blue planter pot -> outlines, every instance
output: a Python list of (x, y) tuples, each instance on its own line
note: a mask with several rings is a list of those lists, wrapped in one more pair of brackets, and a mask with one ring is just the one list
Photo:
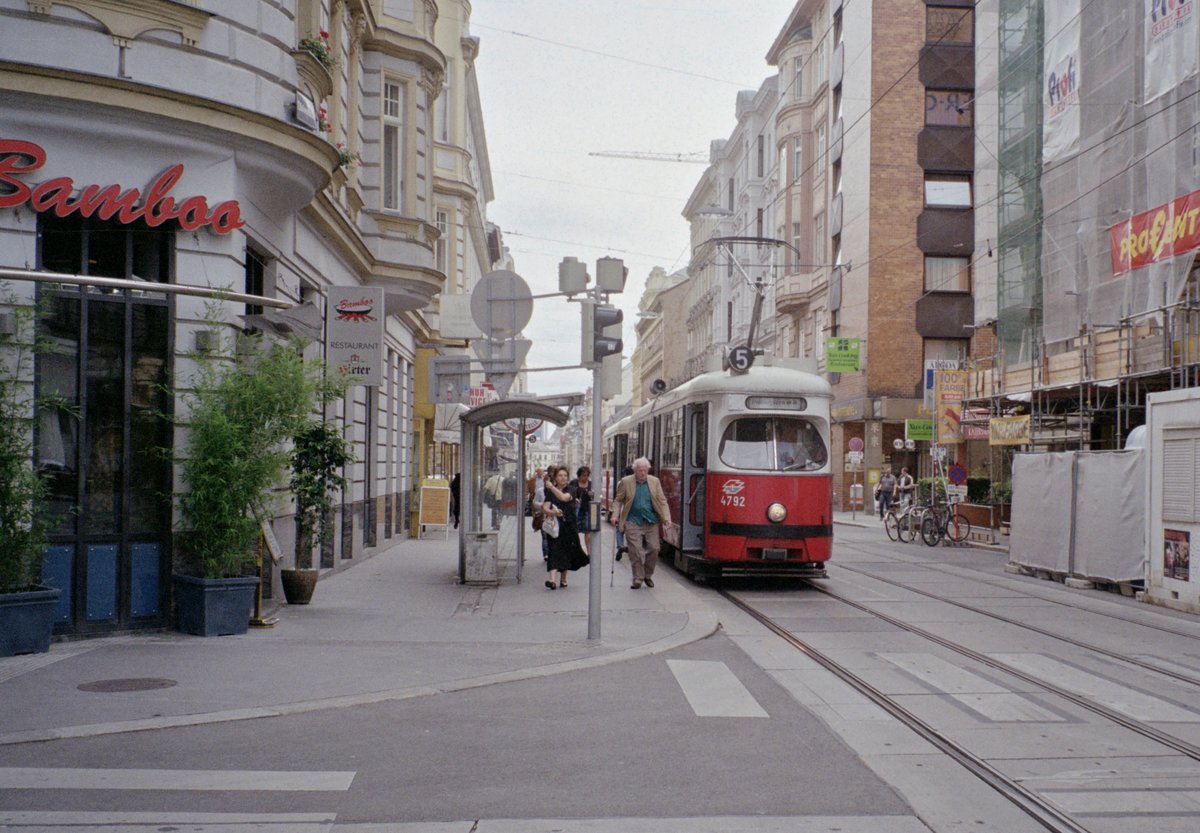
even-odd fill
[(56, 606), (61, 590), (57, 589), (43, 589), (23, 592), (0, 594), (0, 657), (45, 652), (49, 650)]
[(214, 636), (244, 634), (248, 628), (254, 596), (259, 580), (254, 577), (208, 579), (182, 575), (174, 575), (175, 595), (178, 615), (177, 626), (181, 632), (203, 636)]

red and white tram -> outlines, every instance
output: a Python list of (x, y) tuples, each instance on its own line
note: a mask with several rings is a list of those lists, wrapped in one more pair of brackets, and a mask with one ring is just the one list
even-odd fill
[(672, 557), (676, 567), (697, 578), (739, 574), (823, 577), (832, 546), (832, 480), (829, 449), (831, 387), (815, 374), (782, 366), (768, 366), (769, 359), (739, 375), (728, 371), (705, 373), (662, 395), (608, 429), (604, 444), (606, 497), (610, 498), (623, 471), (639, 456), (651, 460), (651, 472), (660, 478), (676, 524), (664, 536), (663, 558)]

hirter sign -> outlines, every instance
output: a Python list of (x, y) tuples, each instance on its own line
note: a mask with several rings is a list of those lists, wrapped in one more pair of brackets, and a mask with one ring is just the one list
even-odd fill
[(154, 180), (144, 194), (137, 188), (123, 189), (117, 184), (106, 185), (91, 184), (78, 188), (71, 177), (55, 177), (31, 186), (16, 177), (39, 170), (46, 164), (46, 151), (39, 145), (26, 141), (0, 139), (0, 208), (13, 208), (27, 203), (36, 212), (51, 211), (62, 219), (74, 214), (108, 221), (114, 217), (121, 223), (132, 223), (140, 219), (153, 228), (175, 219), (182, 229), (190, 231), (207, 226), (218, 235), (227, 234), (246, 225), (240, 217), (238, 201), (224, 201), (210, 208), (204, 196), (192, 196), (178, 202), (169, 194), (183, 175), (184, 165), (177, 164), (167, 169)]

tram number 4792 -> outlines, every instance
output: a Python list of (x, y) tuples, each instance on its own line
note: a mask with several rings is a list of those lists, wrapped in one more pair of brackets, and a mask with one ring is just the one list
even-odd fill
[(720, 505), (725, 506), (740, 507), (744, 508), (746, 505), (746, 499), (744, 495), (731, 495), (723, 494), (720, 498)]

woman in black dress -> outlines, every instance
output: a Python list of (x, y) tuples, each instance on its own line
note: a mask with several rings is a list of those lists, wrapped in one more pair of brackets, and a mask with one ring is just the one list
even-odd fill
[(543, 508), (547, 515), (557, 518), (560, 530), (556, 537), (548, 537), (549, 555), (547, 562), (548, 577), (546, 583), (546, 588), (555, 589), (557, 577), (559, 587), (567, 587), (566, 574), (588, 564), (589, 560), (580, 542), (576, 523), (577, 501), (568, 491), (569, 471), (564, 465), (552, 469), (546, 480), (546, 501)]

